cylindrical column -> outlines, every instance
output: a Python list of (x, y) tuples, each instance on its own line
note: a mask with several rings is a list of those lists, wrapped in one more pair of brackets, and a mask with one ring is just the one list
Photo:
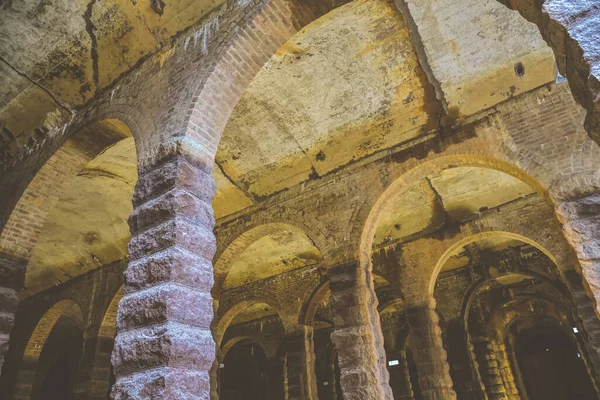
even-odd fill
[[(89, 381), (80, 385), (80, 390), (75, 390), (75, 399), (106, 400), (108, 395), (110, 386), (111, 364), (111, 354), (114, 344), (114, 337), (98, 336), (92, 340), (84, 341), (84, 360), (86, 353), (91, 352), (92, 360), (91, 370), (89, 374)], [(91, 347), (88, 351), (87, 341), (92, 343)], [(80, 369), (82, 367), (80, 362)]]
[(305, 332), (286, 337), (284, 340), (283, 347), (285, 355), (285, 385), (286, 399), (291, 400), (318, 400), (318, 393), (316, 375), (314, 368), (314, 352), (312, 344), (312, 328), (306, 327)]
[(285, 399), (285, 395), (284, 382), (285, 378), (284, 367), (284, 363), (279, 357), (275, 357), (268, 360), (267, 373), (268, 373), (267, 382), (268, 386), (267, 391), (267, 400), (278, 400)]
[(493, 345), (487, 337), (478, 337), (472, 339), (474, 350), (479, 366), (480, 371), (486, 390), (489, 400), (505, 400), (508, 398), (505, 389), (500, 367)]
[(209, 371), (215, 359), (215, 347), (210, 328), (213, 315), (212, 299), (210, 291), (213, 284), (212, 258), (217, 247), (213, 232), (214, 218), (211, 204), (215, 189), (210, 166), (196, 165), (177, 154), (155, 168), (141, 172), (134, 194), (134, 210), (129, 220), (132, 237), (129, 247), (130, 261), (125, 274), (124, 295), (119, 305), (117, 320), (117, 333), (112, 359), (116, 381), (112, 391), (112, 398), (130, 400), (151, 398), (199, 400), (210, 398)]
[(508, 356), (505, 344), (492, 340), (491, 343), (497, 355), (498, 364), (506, 393), (509, 400), (521, 400), (521, 397), (519, 393), (513, 371)]
[(443, 346), (441, 331), (439, 324), (439, 317), (435, 309), (435, 301), (432, 297), (427, 303), (407, 307), (406, 312), (410, 333), (410, 343), (413, 356), (417, 369), (419, 384), (424, 400), (449, 400), (456, 399), (456, 395), (450, 375), (446, 351)]
[(410, 373), (405, 351), (401, 351), (398, 356), (398, 364), (390, 367), (397, 370), (389, 374), (395, 378), (391, 380), (395, 400), (413, 400), (414, 396), (410, 379)]
[(357, 263), (352, 263), (330, 268), (328, 272), (331, 292), (330, 303), (333, 315), (334, 329), (332, 333), (332, 341), (338, 352), (338, 360), (340, 371), (340, 380), (344, 400), (377, 400), (394, 399), (389, 383), (389, 376), (385, 364), (386, 360), (379, 318), (377, 311), (377, 301), (372, 284), (372, 279), (368, 270), (359, 267)]

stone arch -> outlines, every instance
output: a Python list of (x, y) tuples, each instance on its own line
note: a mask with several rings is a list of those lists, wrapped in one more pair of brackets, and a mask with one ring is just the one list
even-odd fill
[(226, 277), (234, 261), (252, 244), (262, 238), (271, 234), (285, 230), (291, 231), (297, 234), (306, 236), (323, 255), (323, 246), (325, 246), (322, 235), (318, 234), (314, 234), (304, 225), (288, 223), (289, 222), (270, 222), (268, 223), (259, 223), (241, 227), (242, 233), (229, 236), (229, 240), (221, 246), (221, 250), (215, 257), (214, 270), (215, 281), (212, 292), (215, 299), (219, 299)]
[(189, 110), (185, 116), (186, 125), (183, 130), (182, 147), (189, 146), (196, 147), (192, 142), (201, 144), (203, 159), (198, 160), (201, 165), (212, 166), (221, 135), (232, 112), (243, 92), (261, 68), (283, 44), (302, 28), (346, 1), (326, 2), (305, 2), (282, 0), (263, 1), (259, 6), (259, 10), (246, 21), (233, 35), (227, 46), (219, 50), (215, 63), (211, 64), (204, 80), (197, 76), (192, 81), (193, 90), (191, 95), (181, 99), (182, 109)]
[(219, 351), (218, 357), (219, 361), (225, 360), (224, 359), (230, 349), (237, 344), (243, 341), (249, 340), (253, 339), (249, 336), (239, 336), (231, 339), (221, 346), (220, 353)]
[(395, 308), (402, 309), (405, 305), (405, 301), (401, 298), (397, 297), (397, 298), (390, 299), (390, 300), (384, 303), (380, 303), (378, 307), (378, 311), (381, 315), (386, 309), (393, 307)]
[(39, 359), (45, 344), (52, 330), (61, 317), (68, 317), (77, 323), (79, 329), (83, 332), (84, 328), (84, 315), (79, 305), (73, 300), (68, 299), (60, 301), (52, 306), (40, 319), (35, 327), (28, 340), (23, 354), (23, 358), (17, 374), (15, 389), (15, 399), (29, 399), (32, 391), (37, 372), (38, 364)]
[[(517, 319), (538, 314), (539, 312), (535, 306), (537, 304), (543, 306), (548, 307), (551, 312), (549, 316), (560, 321), (561, 321), (559, 310), (556, 305), (548, 300), (535, 297), (528, 297), (522, 296), (511, 300), (502, 304), (490, 313), (490, 317), (486, 323), (488, 332), (494, 333), (495, 331), (498, 340), (503, 340), (512, 325)], [(511, 308), (520, 303), (524, 303), (531, 304), (526, 314), (519, 313), (511, 316), (510, 312), (514, 310)]]
[[(515, 355), (510, 350), (513, 346), (508, 344), (510, 338), (509, 333), (515, 325), (533, 318), (543, 318), (552, 322), (561, 331), (572, 340), (579, 350), (587, 354), (589, 347), (574, 336), (571, 330), (571, 326), (581, 327), (569, 312), (570, 307), (559, 294), (559, 298), (546, 298), (525, 294), (516, 297), (502, 303), (492, 310), (484, 321), (482, 334), (487, 337), (479, 345), (486, 344), (485, 340), (489, 340), (487, 347), (495, 353), (503, 367), (500, 373), (513, 394), (524, 393), (524, 388), (519, 367), (516, 363)], [(585, 356), (584, 361), (590, 377), (596, 376), (593, 372), (596, 364)], [(476, 366), (475, 354), (470, 352), (470, 361)], [(470, 337), (471, 333), (468, 329), (466, 334)], [(597, 383), (592, 379), (595, 386)]]
[[(466, 327), (468, 327), (468, 319), (473, 302), (478, 294), (480, 289), (496, 278), (487, 278), (479, 281), (472, 285), (469, 289), (463, 300), (463, 305), (461, 309), (461, 319)], [(523, 275), (532, 278), (537, 279), (554, 287), (561, 295), (566, 296), (566, 288), (557, 285), (547, 277), (533, 271), (528, 271), (525, 273), (519, 273), (519, 275)], [(500, 276), (510, 275), (514, 272), (510, 272)]]

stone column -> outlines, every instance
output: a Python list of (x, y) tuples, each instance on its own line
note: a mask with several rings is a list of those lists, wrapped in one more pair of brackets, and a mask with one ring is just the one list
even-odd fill
[(475, 354), (479, 367), (489, 400), (504, 400), (508, 399), (501, 373), (501, 368), (496, 356), (495, 350), (493, 345), (487, 337), (478, 337), (472, 339)]
[(405, 351), (401, 351), (398, 356), (398, 360), (399, 364), (390, 368), (397, 368), (398, 370), (396, 375), (396, 383), (393, 387), (394, 399), (399, 400), (414, 400), (414, 395), (410, 378), (410, 373), (408, 365), (406, 353)]
[(410, 331), (410, 343), (413, 356), (417, 369), (419, 383), (424, 400), (449, 400), (456, 399), (456, 395), (450, 375), (446, 351), (443, 346), (441, 331), (439, 324), (439, 317), (435, 309), (435, 301), (432, 297), (427, 303), (416, 305), (409, 305), (406, 310), (407, 319)]
[(111, 353), (114, 346), (114, 338), (99, 335), (94, 337), (86, 337), (84, 340), (82, 358), (79, 364), (78, 378), (80, 381), (75, 386), (75, 400), (106, 400), (108, 396), (110, 384), (111, 366)]
[(578, 197), (574, 196), (568, 201), (561, 202), (557, 204), (557, 216), (563, 224), (566, 239), (573, 247), (577, 255), (583, 276), (587, 294), (591, 296), (594, 301), (596, 315), (600, 318), (600, 275), (598, 272), (600, 269), (600, 193), (592, 193)]
[(328, 269), (331, 293), (330, 302), (333, 316), (334, 328), (331, 337), (338, 354), (338, 363), (340, 370), (340, 380), (344, 400), (377, 400), (394, 399), (389, 383), (389, 377), (385, 363), (386, 358), (383, 343), (383, 338), (377, 310), (377, 301), (372, 283), (371, 274), (356, 263), (349, 263)]
[(26, 257), (21, 258), (9, 255), (0, 247), (0, 282), (2, 283), (0, 289), (0, 373), (4, 363), (4, 357), (9, 348), (10, 334), (13, 329), (19, 301), (18, 298), (18, 292), (23, 286), (27, 261)]
[(491, 343), (497, 355), (498, 364), (506, 393), (508, 400), (521, 400), (521, 397), (519, 393), (511, 364), (508, 357), (507, 351), (505, 345), (495, 340), (494, 339)]
[(211, 203), (216, 189), (208, 163), (197, 165), (180, 155), (174, 155), (157, 166), (141, 172), (134, 194), (134, 210), (129, 220), (132, 237), (129, 247), (130, 262), (125, 273), (124, 296), (119, 305), (117, 320), (117, 333), (112, 359), (116, 381), (112, 391), (112, 399), (170, 399), (203, 400), (210, 397), (209, 371), (215, 358), (215, 347), (210, 328), (213, 315), (213, 309), (210, 291), (213, 284), (212, 258), (217, 247), (213, 232), (214, 218)]
[(275, 357), (272, 359), (268, 359), (268, 387), (267, 400), (278, 400), (285, 399), (285, 395), (284, 382), (285, 378), (284, 367), (284, 363), (279, 357)]
[(312, 344), (312, 328), (306, 326), (303, 332), (285, 338), (282, 345), (284, 353), (285, 377), (285, 399), (292, 400), (317, 400), (318, 396), (317, 381), (314, 366), (314, 352)]

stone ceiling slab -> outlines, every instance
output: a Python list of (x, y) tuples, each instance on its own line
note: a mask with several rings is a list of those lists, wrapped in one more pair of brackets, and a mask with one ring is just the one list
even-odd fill
[(216, 159), (224, 173), (256, 198), (261, 198), (312, 178), (316, 178), (367, 155), (413, 138), (432, 122), (428, 113), (432, 99), (402, 18), (392, 3), (380, 0), (350, 2), (309, 25), (286, 43), (259, 72), (238, 103), (225, 130)]

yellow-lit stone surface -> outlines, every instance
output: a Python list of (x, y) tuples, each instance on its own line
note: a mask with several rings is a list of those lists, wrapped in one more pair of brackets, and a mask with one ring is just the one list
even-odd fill
[(361, 1), (342, 6), (306, 27), (286, 43), (261, 70), (244, 93), (227, 126), (220, 145), (216, 160), (228, 176), (256, 197), (265, 196), (315, 177), (323, 175), (360, 158), (415, 137), (432, 124), (427, 111), (431, 101), (429, 89), (402, 19), (391, 3), (383, 1)]
[(521, 181), (504, 173), (495, 170), (475, 167), (458, 167), (444, 170), (434, 175), (428, 176), (405, 187), (400, 195), (392, 202), (386, 206), (375, 237), (375, 244), (401, 240), (423, 230), (435, 230), (444, 223), (457, 222), (475, 216), (480, 212), (490, 209), (534, 193), (533, 189)]
[(26, 280), (23, 295), (29, 295), (60, 283), (106, 264), (122, 259), (127, 255), (127, 247), (130, 237), (127, 219), (132, 210), (131, 199), (137, 176), (135, 148), (132, 137), (121, 141), (106, 150), (93, 160), (79, 173), (48, 218), (28, 266)]
[(303, 234), (289, 231), (280, 231), (263, 237), (249, 246), (233, 264), (225, 282), (225, 288), (236, 287), (309, 265), (322, 261), (322, 255), (311, 240)]

